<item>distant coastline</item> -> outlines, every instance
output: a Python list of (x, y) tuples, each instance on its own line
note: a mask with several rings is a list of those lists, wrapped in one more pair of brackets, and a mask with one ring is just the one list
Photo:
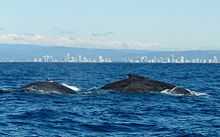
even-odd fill
[(62, 62), (77, 63), (209, 63), (207, 64), (216, 63), (220, 63), (220, 51), (210, 50), (205, 51), (201, 50), (185, 51), (158, 51), (136, 50), (130, 50), (98, 49), (76, 48), (61, 47), (45, 46), (38, 45), (16, 44), (0, 44), (0, 62), (51, 62), (58, 63)]

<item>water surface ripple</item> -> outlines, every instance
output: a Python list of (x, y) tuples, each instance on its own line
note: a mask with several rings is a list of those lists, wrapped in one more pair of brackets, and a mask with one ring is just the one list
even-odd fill
[[(17, 137), (15, 136), (29, 137), (33, 136), (58, 137), (86, 136), (91, 137), (107, 136), (114, 137), (131, 137), (135, 136), (164, 137), (220, 137), (220, 65), (190, 64), (68, 64), (62, 63), (58, 64), (22, 63), (0, 63), (0, 88), (17, 88), (31, 82), (48, 79), (76, 86), (80, 88), (82, 93), (74, 95), (53, 95), (31, 94), (20, 91), (7, 93), (0, 93), (0, 136)], [(207, 93), (207, 96), (195, 96), (191, 97), (177, 96), (171, 96), (163, 94), (137, 94), (115, 93), (98, 90), (87, 91), (87, 89), (91, 89), (95, 87), (99, 87), (109, 82), (126, 77), (126, 73), (134, 73), (139, 74), (178, 85), (200, 92)]]

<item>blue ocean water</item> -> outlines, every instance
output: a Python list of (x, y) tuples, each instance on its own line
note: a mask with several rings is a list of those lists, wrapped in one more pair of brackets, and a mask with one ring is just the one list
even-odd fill
[[(56, 95), (40, 94), (17, 91), (6, 93), (0, 93), (0, 136), (19, 137), (43, 136), (48, 137), (74, 137), (72, 136), (99, 137), (107, 136), (114, 137), (131, 137), (135, 136), (158, 137), (216, 137), (220, 136), (220, 65), (216, 64), (118, 64), (94, 64), (42, 63), (0, 63), (0, 89), (15, 89), (32, 82), (36, 81), (49, 79), (70, 85), (76, 86), (82, 89), (80, 93), (73, 95)], [(205, 93), (208, 95), (194, 96), (174, 96), (163, 94), (155, 94), (149, 93), (141, 94), (113, 92), (109, 92), (100, 90), (98, 88), (112, 81), (125, 78), (127, 73), (134, 73), (139, 74), (163, 81), (172, 83), (201, 93)]]

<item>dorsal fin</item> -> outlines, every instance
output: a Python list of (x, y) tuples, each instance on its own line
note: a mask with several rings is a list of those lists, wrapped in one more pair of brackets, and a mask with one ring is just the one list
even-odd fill
[(129, 79), (133, 79), (138, 80), (149, 79), (147, 78), (146, 77), (135, 74), (127, 74), (128, 78)]

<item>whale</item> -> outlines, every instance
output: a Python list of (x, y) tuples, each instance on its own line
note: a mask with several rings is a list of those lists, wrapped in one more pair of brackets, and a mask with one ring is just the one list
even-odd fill
[(49, 93), (53, 93), (68, 94), (72, 94), (77, 93), (80, 89), (76, 87), (65, 85), (67, 84), (61, 84), (57, 82), (53, 81), (37, 81), (39, 82), (34, 82), (26, 85), (20, 88), (23, 90), (29, 92), (36, 92)]
[(4, 89), (0, 89), (0, 93), (8, 93), (8, 91)]
[(128, 74), (126, 79), (124, 79), (112, 82), (107, 84), (102, 87), (101, 88), (101, 89), (106, 90), (118, 91), (127, 92), (159, 92), (157, 93), (164, 91), (168, 92), (172, 94), (185, 95), (192, 95), (190, 90), (180, 87), (176, 86), (176, 85), (165, 82), (152, 79), (148, 77), (141, 76), (136, 74)]

